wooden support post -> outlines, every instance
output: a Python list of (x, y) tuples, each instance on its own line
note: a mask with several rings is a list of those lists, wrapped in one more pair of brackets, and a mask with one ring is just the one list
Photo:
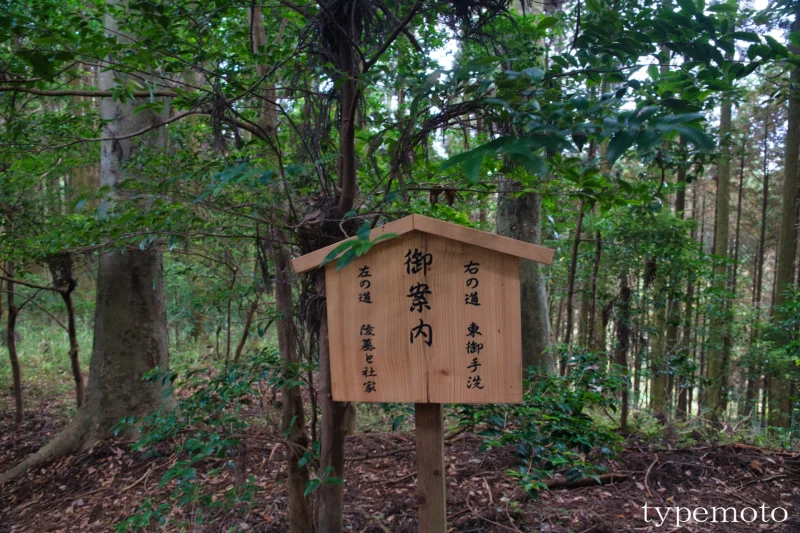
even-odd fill
[(447, 529), (446, 516), (446, 490), (445, 477), (443, 411), (442, 404), (426, 403), (416, 403), (415, 407), (418, 509), (418, 532), (423, 533), (446, 533)]

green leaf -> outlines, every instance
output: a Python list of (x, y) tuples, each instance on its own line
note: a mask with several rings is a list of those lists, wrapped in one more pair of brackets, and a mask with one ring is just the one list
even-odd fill
[(306, 487), (304, 493), (304, 497), (307, 497), (313, 492), (317, 489), (320, 484), (320, 480), (315, 478), (310, 480), (306, 483)]
[(789, 55), (788, 49), (782, 44), (772, 37), (768, 35), (764, 35), (765, 39), (770, 49), (778, 55), (785, 57)]
[(536, 67), (531, 67), (523, 70), (522, 72), (529, 78), (535, 81), (541, 81), (544, 77), (545, 73), (543, 69)]
[(599, 14), (602, 13), (602, 7), (599, 1), (600, 0), (587, 0), (586, 3), (586, 7), (587, 7), (589, 11)]
[(636, 132), (630, 129), (626, 129), (618, 132), (611, 140), (609, 143), (606, 156), (609, 163), (611, 165), (631, 147), (636, 138)]
[(759, 44), (761, 43), (760, 37), (756, 33), (752, 32), (738, 31), (734, 31), (727, 35), (727, 37), (738, 40), (748, 42)]
[(396, 233), (387, 233), (378, 237), (372, 241), (371, 242), (372, 246), (378, 243), (383, 241), (392, 239), (398, 236), (398, 234)]
[(52, 56), (49, 56), (39, 51), (33, 50), (35, 51), (21, 51), (16, 54), (30, 64), (33, 68), (34, 74), (43, 78), (48, 81), (53, 81), (55, 74), (55, 67)]
[(275, 174), (275, 171), (271, 169), (268, 169), (259, 176), (259, 182), (263, 185), (267, 186), (271, 184), (272, 179)]
[(463, 166), (465, 174), (467, 181), (471, 184), (477, 184), (478, 180), (478, 176), (480, 169), (482, 165), (482, 156), (474, 157), (474, 156), (464, 161)]
[(737, 10), (736, 4), (724, 3), (720, 2), (707, 7), (706, 10), (711, 12), (718, 13), (724, 13), (735, 14)]
[[(338, 259), (336, 267), (337, 271), (340, 271), (357, 257), (356, 249), (353, 247), (351, 247)], [(353, 241), (354, 245), (358, 241)]]
[(319, 266), (321, 267), (332, 261), (336, 258), (342, 253), (346, 250), (351, 249), (355, 246), (355, 240), (350, 239), (341, 243), (334, 248), (322, 261)]
[(695, 112), (697, 113), (688, 113), (666, 116), (660, 118), (657, 122), (665, 124), (684, 124), (701, 120), (705, 119), (705, 113)]
[(545, 16), (537, 25), (537, 29), (541, 30), (545, 30), (551, 28), (555, 26), (559, 23), (559, 19), (555, 17), (549, 16)]
[(674, 129), (689, 142), (699, 149), (704, 150), (712, 150), (716, 147), (713, 138), (697, 128), (686, 126), (678, 126)]
[(356, 231), (357, 239), (368, 239), (371, 229), (371, 223), (367, 222), (362, 223)]

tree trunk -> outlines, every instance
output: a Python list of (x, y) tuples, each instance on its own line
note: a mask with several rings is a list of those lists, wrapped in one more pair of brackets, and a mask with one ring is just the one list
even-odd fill
[[(668, 384), (666, 358), (667, 351), (668, 313), (669, 304), (654, 306), (653, 315), (653, 336), (650, 343), (651, 353), (650, 406), (653, 416), (661, 422), (666, 422), (667, 414), (667, 390)], [(656, 283), (655, 292), (658, 298), (664, 282), (659, 278)]]
[[(552, 337), (546, 283), (539, 263), (522, 259), (520, 263), (520, 281), (522, 340), (522, 362), (524, 370), (535, 366), (537, 373), (545, 374), (556, 371), (556, 362), (552, 347)], [(521, 192), (522, 186), (518, 182), (502, 180), (496, 215), (497, 234), (534, 244), (542, 244), (541, 214), (541, 195), (533, 192)], [(536, 14), (542, 13), (547, 6), (533, 4), (527, 12), (522, 3), (516, 2), (511, 6), (517, 15)]]
[(355, 118), (358, 96), (358, 89), (356, 83), (357, 74), (353, 56), (353, 51), (347, 39), (343, 35), (338, 45), (339, 52), (338, 56), (340, 69), (343, 77), (341, 93), (339, 138), (340, 153), (338, 164), (338, 182), (341, 193), (339, 200), (339, 213), (342, 217), (353, 208), (355, 198), (358, 193), (356, 166), (355, 139)]
[(246, 343), (249, 336), (249, 332), (254, 318), (259, 306), (260, 294), (257, 289), (256, 294), (248, 309), (245, 318), (244, 328), (234, 354), (234, 362), (239, 362)]
[[(536, 367), (540, 373), (549, 373), (555, 371), (555, 360), (550, 348), (551, 334), (545, 281), (539, 263), (522, 259), (520, 263), (521, 322), (523, 326), (522, 345), (522, 360), (524, 368)], [(520, 184), (506, 182), (497, 206), (497, 234), (535, 244), (541, 244), (541, 196), (535, 193), (523, 193), (518, 196), (514, 194), (520, 190)]]
[(72, 297), (72, 291), (60, 293), (64, 301), (67, 312), (67, 319), (68, 335), (70, 348), (69, 353), (71, 368), (75, 385), (77, 407), (81, 407), (84, 404), (85, 392), (83, 377), (80, 366), (79, 353), (79, 346), (77, 338), (77, 332), (75, 312)]
[(14, 278), (15, 270), (15, 266), (14, 262), (8, 261), (6, 264), (6, 274), (9, 279), (6, 283), (7, 297), (7, 310), (8, 312), (6, 330), (6, 344), (8, 351), (13, 380), (13, 389), (15, 408), (15, 423), (20, 424), (24, 418), (23, 393), (22, 389), (21, 372), (16, 344), (16, 323), (18, 314), (18, 310), (15, 300), (15, 283), (9, 280)]
[[(274, 81), (264, 79), (263, 87), (260, 91), (261, 109), (257, 124), (266, 136), (273, 136), (277, 131), (278, 117), (277, 96)], [(267, 56), (267, 40), (262, 7), (253, 3), (250, 9), (250, 26), (251, 50), (253, 54), (259, 56)], [(261, 78), (266, 78), (270, 66), (265, 62), (259, 61), (256, 65), (257, 74)], [(285, 19), (282, 23), (276, 42), (281, 41)]]
[(616, 326), (617, 344), (615, 351), (615, 362), (618, 366), (624, 381), (621, 398), (620, 424), (620, 428), (623, 435), (628, 435), (628, 429), (629, 393), (628, 374), (628, 351), (630, 340), (630, 303), (631, 291), (629, 286), (627, 273), (623, 272), (620, 277), (620, 293), (618, 303)]
[[(282, 431), (288, 435), (289, 446), (287, 448), (288, 470), (288, 517), (290, 533), (307, 533), (312, 531), (312, 521), (308, 503), (304, 495), (305, 487), (309, 479), (309, 473), (306, 466), (300, 466), (299, 462), (308, 446), (308, 437), (306, 431), (306, 423), (301, 390), (298, 386), (289, 387), (284, 385), (281, 389), (282, 405)], [(300, 362), (296, 347), (297, 333), (293, 319), (292, 286), (288, 252), (284, 246), (278, 245), (275, 250), (275, 294), (276, 310), (282, 315), (277, 324), (279, 348), (287, 376), (287, 380), (295, 380), (299, 378), (292, 375), (290, 369)]]
[[(567, 299), (566, 303), (567, 315), (567, 319), (564, 338), (564, 343), (569, 353), (569, 349), (573, 327), (573, 299), (579, 247), (582, 229), (582, 225), (584, 216), (584, 207), (585, 201), (582, 197), (579, 206), (579, 210), (572, 247), (570, 265), (567, 284)], [(567, 357), (561, 359), (560, 373), (562, 376), (567, 374)]]
[[(691, 403), (691, 389), (693, 381), (693, 372), (687, 374), (685, 369), (696, 353), (693, 349), (692, 334), (692, 329), (694, 305), (694, 285), (693, 281), (690, 277), (687, 282), (686, 297), (684, 305), (684, 312), (682, 330), (681, 360), (684, 364), (684, 372), (679, 374), (678, 391), (678, 395), (676, 409), (676, 416), (680, 419), (686, 419), (689, 412), (689, 407)], [(694, 194), (693, 201), (693, 212), (696, 219), (697, 205), (697, 198)], [(692, 234), (692, 239), (697, 238), (693, 229)], [(696, 335), (697, 323), (695, 318), (694, 323)]]
[(77, 338), (77, 330), (74, 306), (72, 295), (77, 285), (77, 281), (73, 275), (73, 262), (71, 253), (64, 252), (50, 256), (47, 261), (53, 282), (64, 302), (67, 313), (67, 330), (70, 348), (69, 353), (71, 368), (75, 385), (77, 407), (81, 407), (84, 402), (85, 390), (83, 378), (80, 366), (79, 353), (79, 346)]
[[(725, 362), (726, 344), (729, 340), (727, 313), (728, 305), (725, 294), (728, 287), (727, 278), (727, 266), (719, 265), (715, 268), (714, 285), (717, 301), (711, 320), (709, 331), (709, 344), (707, 378), (708, 385), (704, 393), (704, 409), (712, 420), (716, 419), (725, 411), (727, 394), (726, 387), (727, 382)], [(727, 99), (722, 102), (720, 124), (721, 154), (718, 170), (716, 208), (716, 225), (714, 235), (714, 254), (723, 259), (728, 257), (730, 194), (730, 151), (727, 145), (726, 137), (731, 128), (731, 101)]]
[[(798, 177), (800, 150), (800, 96), (798, 92), (800, 85), (800, 66), (795, 66), (791, 73), (789, 86), (792, 93), (789, 99), (788, 121), (785, 142), (784, 180), (782, 198), (781, 224), (775, 282), (774, 313), (774, 322), (777, 323), (786, 318), (786, 313), (781, 307), (787, 300), (786, 291), (793, 285), (797, 235), (796, 218)], [(792, 402), (790, 396), (790, 380), (781, 372), (770, 377), (769, 425), (781, 427), (789, 427), (791, 420)], [(779, 347), (790, 343), (793, 331), (781, 327), (776, 342)], [(792, 32), (800, 31), (800, 2), (795, 7), (795, 19), (792, 26)], [(794, 54), (800, 53), (799, 47), (792, 45), (789, 50)]]
[[(320, 385), (319, 398), (321, 409), (321, 442), (320, 473), (324, 476), (344, 479), (344, 469), (345, 461), (344, 446), (346, 434), (345, 417), (348, 405), (347, 403), (333, 401), (332, 392), (327, 310), (324, 304), (321, 309), (319, 344), (320, 374), (319, 379)], [(323, 481), (318, 490), (318, 533), (341, 533), (343, 529), (343, 485), (339, 483), (327, 483)], [(317, 294), (325, 295), (325, 283), (324, 272), (320, 272), (317, 279)]]
[[(758, 328), (756, 324), (761, 318), (761, 299), (762, 295), (764, 255), (766, 234), (768, 200), (769, 192), (768, 153), (769, 118), (769, 113), (766, 113), (764, 123), (763, 156), (763, 165), (762, 172), (763, 176), (760, 229), (758, 247), (755, 256), (753, 289), (752, 294), (753, 307), (756, 314), (751, 330), (750, 343), (751, 350), (758, 340)], [(757, 376), (759, 372), (759, 366), (753, 361), (748, 368), (748, 375), (746, 391), (746, 409), (752, 412), (756, 407), (756, 401), (758, 393)]]
[(591, 294), (590, 290), (587, 290), (587, 284), (585, 281), (581, 283), (581, 293), (579, 310), (578, 315), (578, 331), (577, 342), (582, 347), (588, 347), (589, 321), (591, 301), (590, 300)]
[(588, 320), (589, 324), (587, 337), (590, 351), (605, 351), (605, 342), (599, 342), (598, 339), (603, 337), (604, 327), (602, 317), (602, 313), (597, 313), (598, 276), (602, 253), (601, 231), (598, 228), (595, 233), (596, 240), (595, 247), (595, 255), (592, 270), (590, 307)]

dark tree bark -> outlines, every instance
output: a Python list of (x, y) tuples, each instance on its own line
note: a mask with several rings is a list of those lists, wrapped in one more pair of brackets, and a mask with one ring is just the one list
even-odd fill
[(54, 284), (64, 302), (67, 313), (67, 330), (70, 348), (69, 355), (72, 373), (75, 386), (77, 407), (81, 407), (84, 403), (85, 391), (83, 377), (80, 366), (76, 319), (72, 295), (78, 283), (73, 276), (72, 257), (68, 252), (52, 256), (48, 261), (48, 264)]
[[(320, 372), (320, 384), (319, 399), (321, 410), (321, 420), (320, 437), (321, 443), (320, 472), (340, 479), (344, 478), (345, 455), (344, 446), (346, 434), (345, 417), (349, 403), (335, 402), (332, 397), (332, 387), (330, 377), (330, 358), (327, 311), (325, 306), (321, 306), (319, 346)], [(319, 486), (318, 509), (318, 533), (340, 533), (343, 529), (343, 485), (336, 483), (323, 483)], [(324, 273), (320, 271), (317, 281), (317, 294), (325, 295)]]
[(598, 277), (602, 254), (601, 230), (597, 229), (595, 233), (596, 242), (591, 281), (591, 303), (589, 313), (588, 343), (591, 350), (596, 351), (605, 351), (605, 344), (604, 335), (605, 329), (602, 318), (599, 320), (601, 328), (597, 328), (598, 317), (597, 308)]
[[(758, 330), (756, 323), (761, 317), (764, 254), (765, 248), (767, 213), (769, 190), (768, 154), (769, 114), (766, 113), (764, 123), (763, 154), (761, 213), (758, 247), (755, 256), (752, 298), (753, 307), (757, 315), (751, 328), (750, 342), (751, 350), (758, 340)], [(761, 370), (754, 360), (749, 364), (746, 391), (746, 407), (748, 411), (753, 411), (756, 407), (756, 399), (758, 392), (758, 385), (757, 376)]]
[[(572, 247), (570, 263), (567, 284), (567, 298), (566, 303), (567, 315), (565, 332), (564, 337), (564, 342), (569, 352), (569, 346), (573, 328), (573, 299), (578, 258), (578, 254), (583, 222), (585, 201), (582, 197), (579, 206), (579, 210)], [(560, 362), (560, 373), (562, 376), (567, 374), (567, 360), (565, 356)]]
[[(684, 312), (682, 328), (682, 344), (680, 352), (682, 361), (688, 363), (693, 352), (691, 348), (694, 292), (694, 283), (690, 276), (687, 281), (686, 298), (684, 304)], [(681, 375), (678, 384), (676, 411), (676, 416), (680, 419), (684, 419), (687, 417), (689, 405), (691, 402), (690, 392), (692, 381), (692, 375)], [(692, 210), (691, 217), (696, 220), (698, 211), (697, 182), (695, 182), (692, 198)], [(691, 232), (691, 236), (692, 240), (696, 239), (696, 232), (694, 227)], [(679, 205), (676, 199), (676, 208)]]
[[(306, 533), (313, 530), (310, 509), (304, 494), (305, 486), (309, 479), (309, 473), (306, 466), (300, 466), (299, 462), (308, 446), (308, 437), (306, 431), (306, 422), (301, 391), (299, 387), (282, 386), (281, 390), (282, 404), (282, 431), (288, 434), (289, 445), (287, 449), (288, 471), (288, 517), (290, 533)], [(300, 362), (296, 347), (297, 336), (293, 316), (292, 291), (292, 280), (288, 252), (284, 246), (278, 244), (275, 251), (275, 294), (276, 310), (282, 315), (278, 322), (278, 341), (285, 372), (290, 373), (290, 368)], [(286, 376), (291, 379), (291, 375)]]
[[(727, 299), (723, 298), (717, 303), (715, 311), (711, 318), (709, 332), (709, 346), (707, 375), (708, 387), (704, 394), (704, 407), (710, 419), (715, 420), (724, 413), (726, 408), (727, 362), (725, 357), (727, 344), (729, 340), (728, 322), (726, 318), (728, 308)], [(732, 108), (730, 98), (722, 102), (720, 124), (721, 156), (718, 168), (716, 210), (716, 224), (714, 236), (714, 254), (721, 258), (728, 258), (730, 195), (730, 151), (724, 138), (731, 129), (731, 116)], [(720, 298), (728, 287), (726, 265), (720, 265), (715, 268), (714, 279), (714, 286)]]
[(628, 276), (626, 272), (623, 272), (620, 277), (620, 291), (618, 303), (616, 326), (617, 345), (615, 351), (615, 362), (622, 373), (625, 381), (621, 396), (620, 419), (620, 428), (623, 435), (628, 435), (629, 387), (627, 382), (628, 374), (628, 352), (630, 341), (630, 306), (631, 290), (628, 283)]
[[(782, 198), (781, 225), (775, 278), (774, 309), (774, 321), (777, 323), (785, 318), (785, 312), (781, 307), (786, 301), (786, 292), (793, 283), (797, 240), (796, 216), (798, 175), (800, 167), (800, 96), (798, 88), (800, 84), (800, 66), (795, 66), (791, 72), (789, 85), (791, 93), (789, 101), (788, 121), (785, 142), (784, 180)], [(792, 402), (790, 392), (790, 380), (783, 374), (770, 376), (769, 425), (789, 428), (791, 421)], [(800, 31), (800, 3), (795, 3), (795, 17), (791, 31)], [(776, 340), (779, 346), (789, 342), (794, 331), (782, 331)], [(790, 51), (794, 54), (800, 53), (800, 47), (790, 45)]]
[(234, 354), (234, 362), (239, 362), (246, 343), (249, 336), (249, 332), (254, 318), (259, 306), (260, 296), (260, 292), (257, 292), (246, 313), (245, 318), (244, 328)]
[(8, 350), (10, 364), (12, 369), (13, 389), (15, 408), (15, 423), (20, 424), (24, 419), (24, 410), (21, 371), (16, 344), (17, 340), (16, 325), (18, 314), (18, 310), (15, 298), (15, 284), (12, 280), (15, 273), (15, 263), (10, 261), (6, 263), (6, 273), (9, 278), (6, 283), (7, 309), (8, 314), (5, 334), (6, 334), (5, 344)]

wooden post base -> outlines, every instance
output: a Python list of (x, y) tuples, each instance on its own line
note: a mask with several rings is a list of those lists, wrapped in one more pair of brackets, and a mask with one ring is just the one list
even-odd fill
[(447, 529), (446, 508), (446, 495), (444, 449), (443, 411), (442, 404), (425, 403), (416, 403), (415, 406), (418, 509), (418, 532), (423, 533), (446, 533)]

